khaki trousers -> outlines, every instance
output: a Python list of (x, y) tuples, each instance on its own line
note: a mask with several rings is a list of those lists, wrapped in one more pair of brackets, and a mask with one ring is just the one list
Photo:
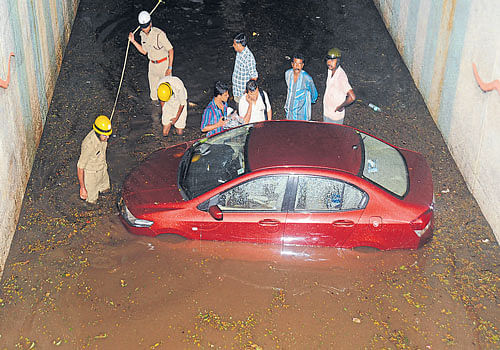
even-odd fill
[(168, 59), (160, 63), (155, 63), (149, 62), (148, 76), (150, 91), (150, 96), (151, 100), (156, 101), (158, 100), (157, 91), (159, 80), (165, 76), (165, 73), (169, 65), (169, 61)]
[(84, 179), (85, 185), (88, 195), (86, 201), (90, 203), (95, 203), (98, 198), (99, 192), (103, 192), (110, 189), (110, 183), (108, 174), (107, 169), (105, 169), (98, 171), (84, 170)]

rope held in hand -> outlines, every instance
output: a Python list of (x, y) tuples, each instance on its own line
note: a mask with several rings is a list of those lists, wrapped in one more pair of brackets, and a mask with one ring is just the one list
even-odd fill
[[(130, 44), (130, 40), (127, 40), (128, 42), (123, 66), (119, 85), (117, 93), (115, 99), (113, 108), (109, 118), (111, 122), (112, 121), (116, 107), (118, 99), (122, 84), (124, 76), (128, 55)], [(153, 13), (159, 5), (159, 4), (163, 2), (163, 0), (158, 0), (158, 2), (155, 7), (151, 10), (150, 15), (154, 14)], [(134, 35), (140, 29), (139, 25), (133, 32)]]

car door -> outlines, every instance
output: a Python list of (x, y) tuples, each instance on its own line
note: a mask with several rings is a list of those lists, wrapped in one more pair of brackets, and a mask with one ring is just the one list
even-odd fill
[(295, 199), (290, 203), (291, 207), (287, 216), (283, 239), (284, 244), (297, 245), (332, 246), (341, 247), (343, 243), (357, 228), (356, 226), (368, 200), (367, 194), (355, 186), (340, 180), (328, 177), (305, 175), (299, 175), (295, 177), (296, 184)]
[(210, 205), (217, 205), (222, 212), (222, 219), (218, 221), (214, 219), (209, 223), (201, 225), (201, 238), (211, 240), (237, 241), (257, 243), (280, 243), (286, 220), (286, 213), (282, 209), (288, 179), (288, 175), (269, 175), (255, 178), (235, 186), (217, 195), (209, 201)]

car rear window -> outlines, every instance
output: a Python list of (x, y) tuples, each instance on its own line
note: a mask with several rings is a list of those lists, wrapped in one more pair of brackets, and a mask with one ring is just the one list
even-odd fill
[(362, 172), (363, 176), (384, 189), (402, 198), (407, 193), (408, 185), (408, 171), (404, 158), (396, 148), (369, 135), (359, 132), (364, 144), (364, 164)]

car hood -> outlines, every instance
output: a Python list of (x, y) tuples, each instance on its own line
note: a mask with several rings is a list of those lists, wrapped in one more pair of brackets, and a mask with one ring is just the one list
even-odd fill
[(406, 161), (408, 169), (410, 183), (409, 186), (409, 191), (403, 200), (413, 203), (426, 206), (431, 204), (433, 200), (433, 185), (431, 173), (431, 170), (424, 157), (419, 153), (403, 149), (399, 149)]
[(189, 147), (192, 142), (186, 142), (184, 143), (154, 152), (149, 158), (131, 172), (125, 181), (122, 192), (122, 196), (129, 208), (144, 208), (153, 205), (162, 207), (166, 205), (183, 201), (177, 183), (177, 172), (179, 164), (184, 153)]

